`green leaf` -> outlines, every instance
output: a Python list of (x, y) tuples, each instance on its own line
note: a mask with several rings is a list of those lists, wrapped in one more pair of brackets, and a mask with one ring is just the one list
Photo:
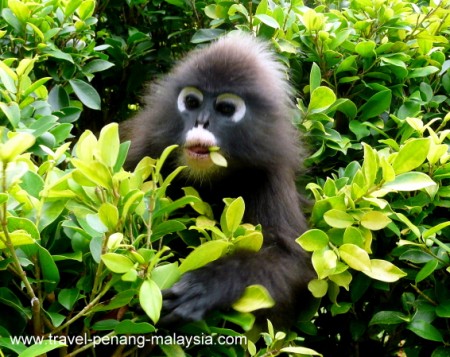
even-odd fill
[(438, 307), (437, 305), (435, 312), (436, 311), (437, 316), (445, 318), (450, 318), (450, 298), (439, 303)]
[(123, 234), (121, 233), (112, 233), (108, 238), (108, 242), (106, 243), (106, 247), (111, 250), (113, 250), (117, 249), (122, 242), (123, 240)]
[(129, 305), (131, 300), (135, 298), (137, 291), (135, 290), (127, 290), (120, 292), (112, 298), (108, 304), (99, 304), (94, 307), (93, 307), (92, 311), (94, 312), (103, 311), (109, 311), (117, 309), (124, 306)]
[(88, 73), (94, 73), (104, 71), (114, 66), (115, 64), (111, 62), (105, 60), (99, 59), (95, 59), (87, 63), (83, 68), (83, 72)]
[[(95, 231), (97, 233), (105, 233), (108, 231), (108, 227), (101, 221), (98, 214), (87, 214), (85, 218), (85, 221), (88, 225), (91, 231)], [(99, 236), (98, 234), (94, 234), (94, 235)]]
[(91, 109), (97, 110), (101, 110), (101, 100), (99, 95), (95, 88), (89, 84), (79, 79), (70, 79), (69, 82), (73, 90), (82, 103)]
[(58, 302), (65, 308), (70, 311), (71, 311), (74, 305), (79, 298), (80, 297), (80, 293), (79, 289), (75, 288), (70, 288), (72, 289), (63, 289), (59, 292), (58, 297)]
[(121, 276), (121, 280), (127, 282), (135, 282), (138, 278), (139, 277), (138, 273), (136, 269), (131, 269)]
[(59, 348), (67, 346), (67, 345), (63, 343), (56, 340), (43, 340), (38, 343), (40, 344), (35, 344), (29, 347), (24, 351), (19, 354), (18, 357), (34, 357), (39, 356), (56, 349)]
[(352, 216), (345, 212), (340, 210), (334, 209), (333, 209), (326, 212), (323, 217), (326, 223), (332, 227), (337, 228), (346, 228), (350, 226), (354, 223), (354, 219)]
[(440, 69), (434, 66), (424, 66), (426, 67), (417, 68), (410, 70), (409, 75), (408, 73), (407, 78), (427, 77), (434, 73), (438, 72), (439, 70)]
[[(112, 189), (112, 177), (111, 173), (105, 165), (99, 162), (86, 162), (75, 158), (71, 160), (71, 161), (74, 166), (89, 180), (98, 185), (107, 189)], [(86, 184), (84, 183), (80, 183), (81, 185)]]
[(40, 238), (40, 234), (34, 222), (26, 218), (10, 216), (7, 219), (7, 224), (8, 230), (9, 232), (13, 232), (17, 230), (22, 230), (29, 234), (31, 238), (35, 240), (39, 240)]
[[(16, 32), (21, 33), (23, 30), (25, 26), (23, 25), (26, 25), (18, 20), (18, 19), (11, 10), (12, 9), (6, 8), (2, 8), (4, 9), (0, 12), (4, 20), (13, 27)], [(0, 71), (1, 73), (1, 68)]]
[(334, 273), (337, 265), (337, 259), (336, 253), (328, 248), (323, 249), (314, 251), (312, 255), (312, 263), (315, 270), (317, 274), (319, 279), (323, 279), (330, 275)]
[(100, 133), (97, 146), (97, 151), (96, 155), (98, 159), (108, 167), (112, 169), (115, 165), (119, 154), (120, 144), (118, 125), (117, 123), (111, 123), (102, 128)]
[(53, 258), (50, 253), (46, 249), (41, 246), (38, 246), (39, 264), (41, 269), (41, 273), (44, 280), (45, 281), (44, 286), (46, 292), (48, 293), (53, 292), (56, 288), (60, 280), (59, 270)]
[(371, 267), (371, 262), (368, 253), (363, 249), (353, 244), (344, 244), (339, 247), (339, 253), (342, 260), (350, 267), (358, 271), (364, 271), (362, 272), (370, 271)]
[[(14, 247), (16, 247), (24, 245), (34, 244), (35, 242), (29, 233), (23, 230), (17, 230), (13, 232), (8, 233), (10, 234), (9, 235), (11, 242)], [(0, 243), (0, 249), (6, 249), (6, 244), (4, 243), (6, 239), (3, 232), (1, 232), (0, 235), (1, 238)]]
[(392, 165), (397, 175), (410, 171), (411, 171), (421, 165), (426, 159), (429, 151), (430, 145), (430, 139), (426, 138), (422, 138), (420, 139), (413, 139), (409, 141), (402, 147), (392, 163)]
[(64, 209), (66, 204), (66, 200), (62, 199), (52, 201), (48, 201), (50, 200), (45, 201), (42, 207), (41, 214), (38, 227), (40, 232), (49, 225), (56, 220), (60, 216)]
[(210, 157), (213, 163), (218, 166), (223, 167), (227, 167), (228, 165), (226, 158), (218, 152), (214, 151), (212, 152), (210, 152)]
[(357, 227), (350, 226), (345, 229), (343, 239), (343, 243), (349, 243), (354, 244), (364, 249), (365, 239), (360, 229), (356, 228)]
[(124, 200), (123, 209), (122, 207), (121, 221), (124, 222), (128, 219), (128, 214), (132, 214), (135, 210), (142, 200), (144, 196), (143, 192), (139, 190), (134, 190), (130, 192), (125, 196)]
[(0, 143), (0, 159), (4, 162), (9, 162), (15, 159), (19, 155), (23, 153), (32, 146), (35, 142), (35, 137), (31, 134), (24, 132), (15, 132), (11, 138), (4, 143)]
[(232, 304), (232, 308), (240, 312), (250, 312), (261, 309), (269, 308), (274, 306), (275, 302), (270, 295), (266, 288), (260, 285), (251, 285), (246, 287), (244, 292), (242, 296), (237, 301)]
[(81, 135), (76, 145), (75, 150), (76, 157), (81, 160), (88, 162), (94, 160), (94, 154), (97, 149), (97, 145), (98, 143), (97, 139), (94, 134), (90, 131), (86, 129)]
[(28, 96), (34, 92), (39, 88), (43, 86), (43, 84), (44, 84), (51, 79), (53, 78), (49, 77), (44, 77), (39, 79), (33, 83), (23, 91), (23, 93), (22, 97), (24, 98)]
[(395, 282), (402, 278), (406, 276), (407, 274), (391, 263), (387, 261), (383, 260), (376, 259), (372, 259), (370, 262), (371, 266), (371, 270), (367, 271), (366, 269), (362, 272), (373, 279), (374, 279), (386, 282)]
[(381, 212), (377, 211), (371, 211), (364, 214), (361, 219), (361, 225), (366, 228), (374, 231), (383, 229), (384, 228), (390, 223), (392, 222), (390, 218), (385, 214)]
[(413, 191), (437, 185), (429, 176), (424, 173), (420, 172), (416, 172), (408, 172), (398, 175), (393, 181), (385, 183), (382, 187), (382, 190), (395, 191)]
[(119, 151), (115, 166), (114, 165), (113, 172), (116, 173), (123, 167), (123, 166), (126, 160), (127, 156), (131, 143), (132, 142), (128, 141), (120, 144)]
[(152, 279), (158, 286), (162, 290), (169, 288), (179, 280), (181, 274), (178, 268), (178, 263), (167, 264), (161, 265), (153, 269), (151, 275)]
[(239, 250), (249, 251), (256, 252), (260, 250), (263, 244), (263, 236), (261, 232), (255, 231), (246, 234), (242, 236), (240, 236), (233, 241), (233, 245), (236, 251)]
[(25, 344), (18, 341), (12, 341), (12, 337), (0, 337), (0, 347), (2, 347), (2, 353), (6, 349), (7, 349), (13, 352), (18, 355), (27, 349), (26, 345)]
[(175, 220), (168, 220), (159, 224), (154, 228), (153, 233), (151, 237), (151, 242), (155, 241), (168, 234), (181, 231), (187, 228), (186, 227), (182, 222)]
[(364, 187), (371, 187), (375, 182), (379, 166), (377, 158), (378, 158), (376, 151), (369, 145), (363, 143), (364, 153), (364, 159), (362, 167), (362, 171), (365, 180)]
[(63, 108), (69, 107), (70, 103), (69, 97), (65, 89), (60, 85), (55, 85), (50, 91), (48, 97), (48, 101), (49, 103), (52, 107), (54, 111), (58, 111), (62, 109)]
[[(17, 86), (16, 82), (18, 81), (16, 73), (14, 72), (6, 65), (1, 61), (0, 62), (0, 83), (3, 83), (4, 86), (9, 93), (17, 93)], [(5, 12), (4, 10), (3, 13)]]
[(374, 314), (369, 323), (369, 326), (374, 325), (391, 325), (400, 324), (408, 321), (409, 317), (405, 315), (400, 312), (396, 311), (380, 311), (375, 314)]
[(322, 357), (323, 355), (309, 348), (300, 346), (296, 346), (292, 347), (284, 347), (279, 350), (282, 352), (284, 352), (290, 355), (309, 356), (317, 356)]
[(309, 251), (313, 251), (322, 249), (328, 247), (329, 239), (327, 234), (321, 230), (317, 229), (311, 229), (303, 234), (296, 240), (304, 250)]
[(280, 26), (278, 22), (272, 17), (266, 14), (258, 14), (253, 17), (259, 20), (266, 25), (272, 28), (276, 29), (280, 28)]
[(330, 107), (336, 100), (336, 96), (334, 92), (330, 88), (326, 87), (318, 87), (311, 93), (311, 97), (310, 102), (308, 106), (308, 112), (313, 113), (318, 113), (324, 111)]
[(339, 305), (336, 301), (331, 307), (330, 311), (331, 309), (332, 316), (335, 316), (341, 314), (345, 314), (349, 312), (353, 305), (352, 303), (348, 303), (342, 302), (339, 303)]
[(245, 206), (244, 201), (242, 197), (239, 197), (233, 201), (226, 209), (225, 216), (225, 227), (221, 227), (224, 229), (224, 232), (228, 232), (232, 235), (240, 225), (244, 216)]
[(110, 271), (121, 274), (125, 273), (132, 269), (133, 269), (134, 265), (133, 261), (127, 257), (123, 255), (115, 253), (106, 253), (101, 256), (101, 258), (103, 262)]
[[(191, 42), (195, 44), (207, 42), (214, 40), (218, 38), (222, 35), (224, 34), (225, 30), (221, 29), (201, 29), (197, 31), (196, 31), (194, 35), (192, 36), (191, 41)], [(183, 3), (184, 5), (184, 0)]]
[(351, 273), (349, 271), (345, 271), (338, 274), (333, 274), (329, 276), (329, 279), (337, 285), (341, 287), (344, 287), (348, 292), (350, 289), (350, 284), (353, 278)]
[(118, 208), (114, 205), (110, 203), (106, 202), (101, 205), (98, 212), (98, 216), (102, 223), (107, 227), (108, 231), (114, 231), (116, 228), (118, 224), (119, 220), (119, 215)]
[(31, 15), (31, 11), (25, 3), (21, 1), (15, 0), (8, 0), (8, 6), (12, 11), (19, 21), (23, 24), (27, 22)]
[(376, 43), (373, 41), (362, 41), (355, 46), (355, 52), (359, 54), (361, 57), (366, 58), (374, 57), (376, 55), (375, 51)]
[(431, 236), (442, 230), (447, 227), (450, 226), (450, 221), (448, 221), (439, 224), (424, 231), (422, 237), (423, 235), (423, 239), (426, 239)]
[(184, 259), (179, 268), (180, 272), (184, 273), (191, 270), (197, 269), (219, 258), (225, 254), (228, 249), (233, 245), (229, 242), (221, 240), (216, 240), (214, 241), (209, 241), (205, 243), (198, 247), (193, 251)]
[(119, 323), (119, 321), (115, 319), (109, 318), (110, 319), (106, 319), (95, 322), (92, 326), (92, 329), (99, 331), (109, 331), (114, 329)]
[(95, 1), (93, 0), (83, 0), (79, 6), (76, 11), (78, 14), (81, 20), (85, 20), (92, 16), (95, 9)]
[(84, 1), (82, 0), (69, 0), (67, 4), (66, 5), (64, 13), (65, 16), (68, 17), (74, 13), (81, 4)]
[(316, 89), (320, 87), (322, 78), (321, 77), (321, 71), (319, 66), (314, 62), (312, 64), (310, 75), (310, 91), (311, 93), (315, 91)]
[(373, 95), (359, 110), (360, 113), (359, 120), (362, 121), (378, 116), (384, 112), (389, 110), (392, 98), (392, 92), (389, 90), (383, 90)]
[(126, 320), (122, 321), (114, 327), (114, 331), (119, 335), (123, 334), (126, 335), (141, 335), (155, 332), (156, 330), (154, 326), (146, 322), (136, 322), (129, 320)]
[(161, 291), (156, 283), (152, 280), (145, 280), (142, 284), (139, 290), (139, 301), (141, 306), (145, 312), (150, 318), (154, 323), (157, 323), (160, 317), (162, 306), (162, 296)]
[(421, 320), (417, 320), (419, 321), (414, 321), (407, 326), (407, 330), (408, 329), (413, 332), (420, 337), (427, 340), (439, 342), (443, 342), (443, 337), (440, 331), (435, 327), (428, 322)]
[(11, 102), (7, 104), (2, 102), (0, 102), (0, 108), (9, 121), (13, 128), (17, 127), (20, 121), (20, 117), (21, 117), (19, 105), (15, 102)]
[(437, 268), (440, 262), (436, 259), (434, 259), (429, 261), (420, 269), (415, 278), (415, 280), (416, 284), (425, 279), (432, 274)]
[(326, 295), (328, 290), (328, 283), (326, 280), (314, 279), (308, 283), (308, 290), (312, 293), (315, 298), (320, 298)]
[(74, 62), (73, 58), (72, 57), (69, 53), (66, 53), (58, 49), (46, 49), (42, 52), (44, 53), (48, 56), (58, 59), (60, 59), (69, 62), (73, 64)]

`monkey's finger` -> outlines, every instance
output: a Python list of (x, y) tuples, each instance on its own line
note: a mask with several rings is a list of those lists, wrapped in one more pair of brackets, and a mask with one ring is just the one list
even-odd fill
[(159, 326), (164, 327), (179, 325), (184, 324), (195, 321), (201, 320), (204, 315), (204, 310), (200, 309), (196, 309), (192, 306), (190, 304), (186, 304), (175, 309), (171, 312), (167, 314), (162, 316), (158, 323)]

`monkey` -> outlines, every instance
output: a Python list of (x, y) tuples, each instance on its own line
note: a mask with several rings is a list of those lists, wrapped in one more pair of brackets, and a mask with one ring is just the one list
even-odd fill
[[(310, 256), (295, 241), (307, 228), (307, 222), (301, 208), (301, 199), (296, 187), (296, 178), (306, 153), (299, 139), (299, 134), (292, 122), (293, 105), (293, 90), (288, 80), (285, 66), (279, 61), (267, 42), (242, 32), (223, 36), (208, 46), (189, 52), (170, 72), (155, 83), (144, 98), (145, 107), (135, 117), (122, 123), (120, 129), (122, 140), (131, 140), (126, 166), (132, 168), (145, 156), (158, 157), (167, 146), (177, 144), (178, 148), (171, 166), (186, 165), (178, 181), (171, 184), (182, 187), (193, 186), (205, 202), (220, 208), (225, 197), (243, 197), (246, 206), (244, 218), (246, 222), (261, 225), (264, 238), (263, 246), (259, 252), (239, 252), (212, 262), (201, 268), (185, 273), (173, 287), (163, 291), (163, 310), (165, 314), (161, 320), (166, 325), (202, 320), (210, 310), (227, 309), (240, 298), (248, 285), (259, 284), (266, 288), (275, 302), (274, 307), (261, 312), (261, 316), (281, 325), (290, 324), (301, 305), (309, 281), (314, 277)], [(215, 165), (210, 156), (210, 147), (218, 147), (220, 154), (226, 158), (227, 167)]]

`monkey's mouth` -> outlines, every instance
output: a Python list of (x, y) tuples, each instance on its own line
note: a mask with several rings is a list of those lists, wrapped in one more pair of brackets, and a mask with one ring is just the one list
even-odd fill
[(191, 144), (186, 145), (184, 149), (185, 157), (185, 162), (192, 170), (199, 171), (205, 171), (210, 169), (214, 164), (211, 158), (210, 153), (210, 147), (212, 146), (205, 143), (196, 142)]
[(210, 153), (209, 146), (198, 144), (186, 147), (186, 151), (187, 153), (191, 158), (200, 160), (201, 159), (209, 159), (210, 157)]

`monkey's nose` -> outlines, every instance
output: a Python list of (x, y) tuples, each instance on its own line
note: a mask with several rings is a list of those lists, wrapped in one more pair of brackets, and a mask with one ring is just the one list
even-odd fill
[(205, 129), (207, 129), (209, 125), (209, 113), (205, 112), (201, 112), (203, 113), (200, 113), (196, 120), (195, 127), (197, 127), (200, 125)]

